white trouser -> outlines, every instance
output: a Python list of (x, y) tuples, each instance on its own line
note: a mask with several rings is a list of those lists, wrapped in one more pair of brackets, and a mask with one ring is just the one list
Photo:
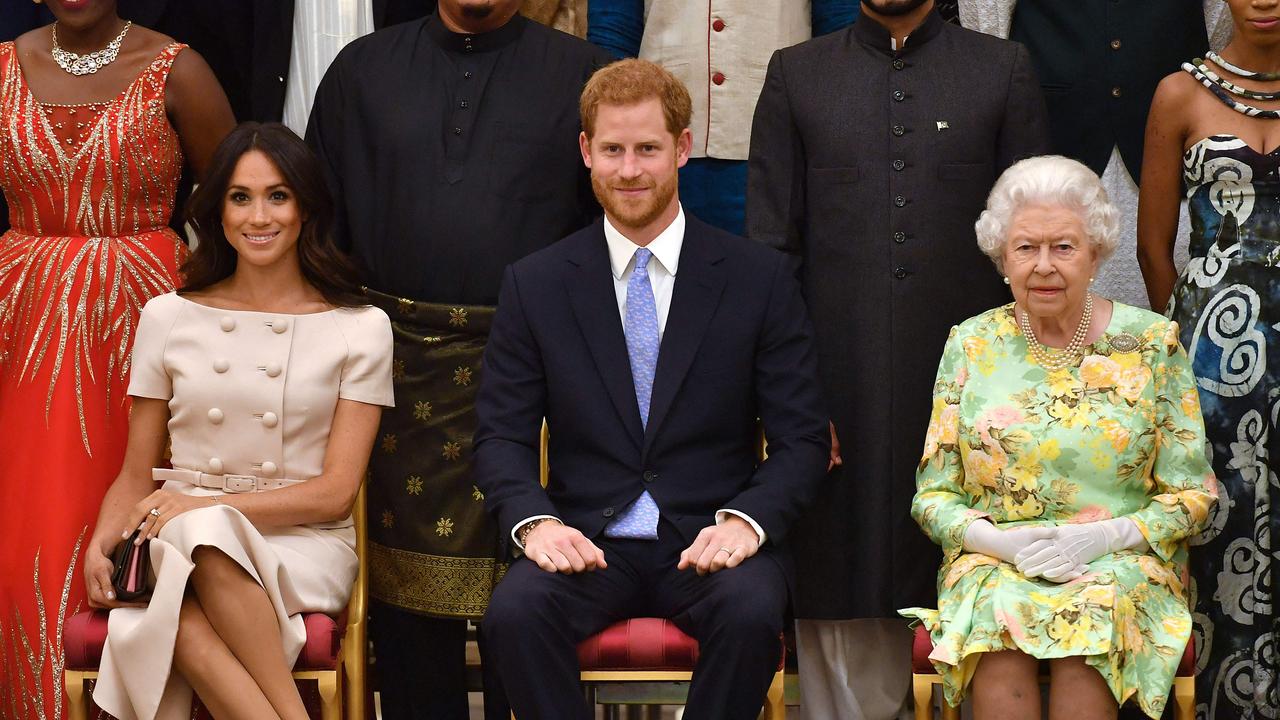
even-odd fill
[(796, 620), (796, 637), (801, 695), (800, 720), (909, 720), (911, 716), (908, 701), (910, 691), (912, 634), (906, 619), (859, 619), (855, 620)]

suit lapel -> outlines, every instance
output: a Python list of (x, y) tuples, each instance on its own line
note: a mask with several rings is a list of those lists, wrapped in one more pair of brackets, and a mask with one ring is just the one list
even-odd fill
[(571, 271), (568, 290), (573, 313), (586, 340), (595, 364), (622, 422), (639, 447), (643, 432), (617, 301), (602, 222), (597, 220), (589, 242), (583, 243), (579, 251), (569, 257), (569, 262), (576, 266), (576, 272)]
[(723, 270), (718, 266), (724, 256), (717, 244), (705, 236), (701, 223), (686, 214), (686, 229), (667, 322), (659, 352), (648, 422), (645, 430), (643, 451), (647, 453), (696, 355), (721, 296), (725, 281)]

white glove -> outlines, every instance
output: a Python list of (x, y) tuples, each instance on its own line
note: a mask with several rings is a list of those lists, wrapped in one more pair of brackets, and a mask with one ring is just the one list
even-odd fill
[(971, 523), (965, 533), (963, 544), (965, 550), (991, 556), (1012, 564), (1019, 552), (1037, 541), (1053, 537), (1056, 528), (1050, 527), (1019, 527), (1006, 530), (999, 530), (986, 519), (978, 519)]
[(1148, 547), (1145, 539), (1134, 522), (1126, 518), (1115, 519), (1079, 524), (1055, 526), (1052, 538), (1034, 543), (1017, 554), (1015, 562), (1019, 570), (1028, 577), (1043, 577), (1054, 582), (1062, 582), (1081, 576), (1089, 563), (1105, 555), (1124, 549)]

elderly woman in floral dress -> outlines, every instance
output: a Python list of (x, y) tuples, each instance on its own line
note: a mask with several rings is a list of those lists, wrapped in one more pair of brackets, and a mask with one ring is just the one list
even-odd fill
[(1094, 273), (1115, 248), (1118, 218), (1096, 175), (1076, 161), (1050, 155), (1018, 162), (1000, 177), (977, 224), (978, 241), (1010, 286), (1015, 302), (973, 317), (952, 329), (935, 383), (933, 412), (918, 473), (912, 516), (945, 552), (938, 578), (939, 608), (902, 611), (923, 621), (935, 642), (931, 660), (943, 677), (948, 701), (956, 705), (971, 689), (978, 719), (1039, 717), (1038, 662), (1050, 660), (1050, 718), (1109, 718), (1128, 700), (1152, 717), (1159, 717), (1192, 627), (1183, 579), (1187, 537), (1202, 529), (1214, 500), (1214, 479), (1204, 453), (1204, 432), (1195, 382), (1174, 323), (1154, 313), (1104, 299), (1089, 292)]

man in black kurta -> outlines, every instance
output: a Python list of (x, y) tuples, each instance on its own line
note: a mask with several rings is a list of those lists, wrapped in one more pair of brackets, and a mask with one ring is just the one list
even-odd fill
[(319, 87), (308, 128), (308, 141), (322, 159), (338, 206), (338, 239), (365, 267), (370, 300), (391, 314), (395, 336), (396, 411), (385, 413), (373, 455), (368, 490), (371, 623), (385, 718), (467, 718), (464, 673), (465, 619), (481, 617), (504, 566), (497, 554), (498, 533), (470, 476), (473, 398), (480, 379), (481, 357), (504, 266), (584, 226), (599, 212), (577, 149), (579, 91), (594, 69), (608, 61), (607, 55), (578, 39), (517, 16), (518, 0), (499, 0), (486, 16), (465, 0), (442, 0), (438, 15), (384, 29), (351, 43), (339, 54)]
[(747, 198), (747, 230), (751, 237), (796, 255), (818, 345), (821, 378), (843, 461), (796, 532), (798, 641), (805, 717), (887, 718), (905, 698), (910, 636), (896, 609), (933, 604), (940, 552), (910, 519), (909, 508), (929, 417), (933, 379), (950, 326), (1010, 299), (996, 271), (976, 245), (974, 225), (996, 176), (1018, 159), (1047, 152), (1050, 143), (1044, 105), (1028, 55), (1023, 46), (949, 25), (933, 11), (932, 1), (862, 0), (862, 15), (854, 27), (775, 52), (754, 117)]

